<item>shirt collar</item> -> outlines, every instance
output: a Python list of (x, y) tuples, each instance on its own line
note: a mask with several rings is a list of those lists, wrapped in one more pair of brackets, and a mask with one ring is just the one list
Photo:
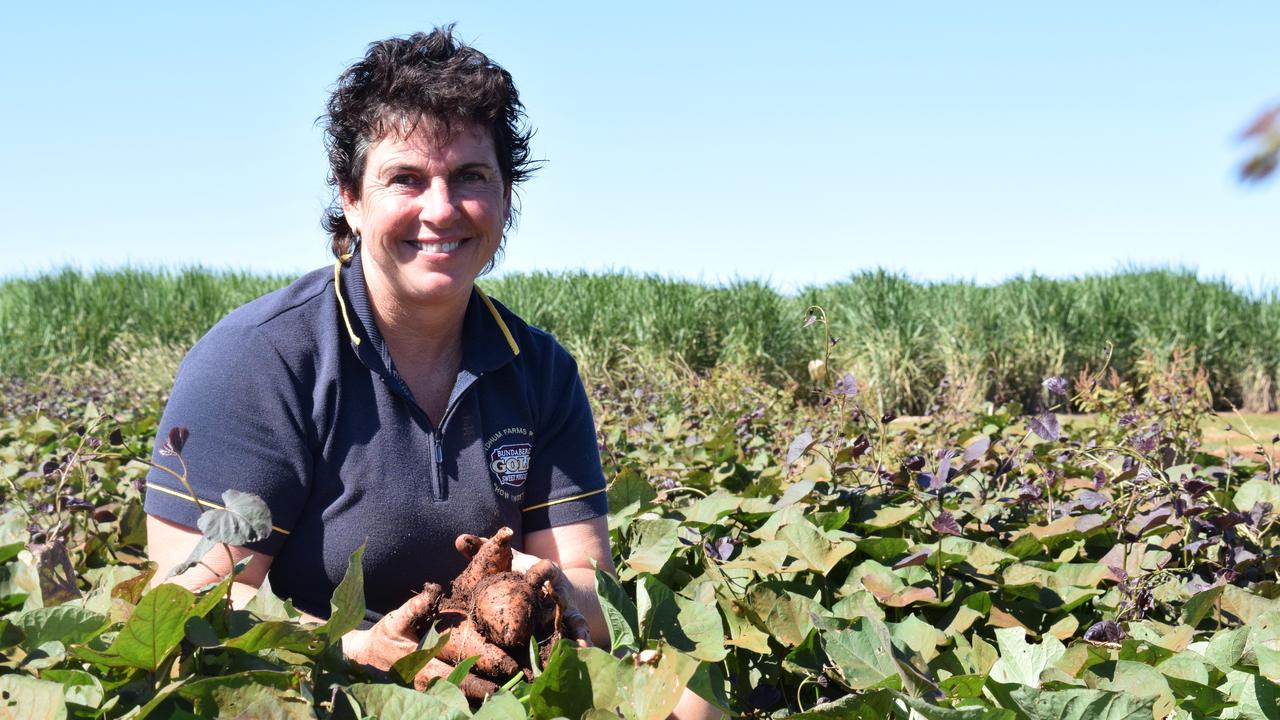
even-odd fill
[[(462, 333), (462, 357), (460, 372), (476, 376), (494, 370), (510, 362), (519, 352), (519, 348), (499, 310), (477, 286), (473, 286), (463, 320)], [(349, 301), (351, 329), (354, 333), (367, 341), (353, 344), (357, 354), (365, 364), (376, 371), (398, 378), (386, 344), (375, 322), (358, 251), (339, 272), (341, 286), (340, 290)]]

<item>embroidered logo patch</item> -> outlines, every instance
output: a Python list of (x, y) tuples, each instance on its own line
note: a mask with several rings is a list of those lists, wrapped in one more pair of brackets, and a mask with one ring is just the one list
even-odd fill
[(532, 445), (528, 443), (516, 443), (496, 447), (490, 453), (490, 468), (501, 484), (513, 489), (522, 489), (527, 478), (532, 450)]
[(519, 503), (523, 501), (533, 453), (533, 433), (522, 427), (509, 427), (491, 435), (486, 439), (485, 448), (493, 489), (498, 495), (508, 500)]

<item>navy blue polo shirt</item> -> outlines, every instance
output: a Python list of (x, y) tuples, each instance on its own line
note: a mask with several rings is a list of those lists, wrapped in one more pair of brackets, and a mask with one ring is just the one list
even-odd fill
[[(464, 317), (460, 369), (443, 418), (428, 418), (400, 376), (375, 325), (358, 254), (345, 268), (317, 270), (230, 313), (193, 346), (180, 367), (158, 431), (157, 449), (173, 426), (186, 426), (191, 434), (182, 452), (191, 484), (205, 506), (220, 507), (223, 490), (234, 489), (259, 495), (270, 508), (274, 530), (269, 538), (249, 547), (274, 556), (269, 576), (273, 590), (307, 612), (324, 618), (352, 551), (366, 542), (363, 566), (368, 617), (372, 620), (401, 605), (427, 582), (448, 583), (466, 564), (453, 545), (458, 533), (491, 534), (504, 525), (514, 528), (517, 549), (523, 533), (593, 518), (608, 512), (593, 418), (574, 360), (550, 334), (532, 327), (477, 289), (473, 291)], [(147, 477), (146, 513), (192, 528), (201, 512), (175, 477), (154, 468)], [(178, 459), (156, 453), (153, 461), (178, 471)]]

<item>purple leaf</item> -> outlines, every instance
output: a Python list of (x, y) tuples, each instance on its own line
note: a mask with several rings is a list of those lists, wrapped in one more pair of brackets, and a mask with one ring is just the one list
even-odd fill
[(943, 483), (948, 482), (951, 474), (951, 462), (955, 455), (954, 451), (948, 449), (942, 452), (937, 477)]
[(793, 440), (788, 449), (786, 457), (786, 465), (791, 466), (812, 447), (815, 442), (811, 433), (807, 432), (803, 432)]
[(733, 553), (735, 545), (731, 539), (727, 537), (721, 537), (713, 543), (705, 543), (704, 548), (708, 555), (716, 558), (721, 561), (728, 561), (731, 557)]
[(1096, 643), (1121, 643), (1127, 636), (1122, 627), (1114, 621), (1107, 620), (1096, 623), (1087, 630), (1084, 635), (1084, 639), (1089, 642)]
[(161, 448), (159, 452), (163, 455), (177, 455), (181, 453), (189, 436), (189, 430), (184, 426), (173, 426), (168, 433), (167, 440)]
[(962, 530), (952, 514), (948, 511), (943, 511), (934, 520), (931, 525), (935, 532), (941, 535), (950, 535), (959, 536), (963, 534)]
[(1069, 390), (1069, 381), (1062, 377), (1058, 376), (1052, 376), (1047, 378), (1042, 382), (1042, 386), (1052, 394), (1059, 396), (1065, 396)]
[(920, 488), (926, 492), (935, 493), (946, 485), (936, 474), (922, 473), (917, 476), (916, 481)]
[(1244, 517), (1239, 512), (1232, 511), (1210, 518), (1209, 521), (1213, 527), (1222, 532), (1246, 521)]
[(123, 445), (123, 437), (120, 429), (116, 428), (111, 431), (108, 440), (111, 445), (118, 446)]
[(1078, 517), (1074, 525), (1076, 532), (1086, 533), (1105, 524), (1107, 519), (1103, 516), (1098, 514), (1087, 514)]
[(1107, 497), (1095, 491), (1090, 490), (1086, 490), (1079, 495), (1079, 499), (1081, 506), (1089, 510), (1093, 510), (1106, 505), (1109, 501)]
[(1215, 486), (1208, 482), (1195, 478), (1190, 478), (1184, 484), (1185, 490), (1194, 498), (1205, 494), (1213, 490)]
[(982, 459), (986, 454), (990, 447), (991, 443), (990, 437), (985, 435), (981, 435), (966, 447), (962, 456), (965, 463)]
[(859, 390), (856, 379), (851, 373), (846, 372), (835, 384), (833, 391), (835, 394), (850, 397), (858, 395)]
[(806, 317), (803, 323), (803, 327), (808, 327), (816, 323), (818, 319), (817, 315), (813, 313), (809, 313)]
[(865, 432), (858, 437), (850, 448), (852, 458), (856, 459), (866, 454), (870, 448), (870, 442)]
[(921, 455), (916, 454), (906, 457), (902, 462), (902, 467), (907, 470), (914, 472), (918, 472), (923, 469), (925, 462), (925, 458)]
[(891, 567), (896, 570), (908, 567), (925, 565), (932, 552), (929, 548), (913, 553), (912, 553), (900, 560)]
[(1060, 438), (1061, 432), (1061, 428), (1057, 416), (1051, 412), (1045, 412), (1029, 421), (1028, 426), (1035, 434), (1045, 441), (1052, 442), (1056, 441)]

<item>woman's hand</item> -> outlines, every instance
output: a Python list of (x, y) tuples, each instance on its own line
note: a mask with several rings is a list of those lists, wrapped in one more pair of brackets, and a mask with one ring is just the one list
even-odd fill
[(574, 641), (581, 647), (591, 647), (590, 628), (586, 618), (578, 608), (574, 600), (577, 595), (574, 587), (559, 566), (553, 561), (544, 559), (512, 549), (512, 571), (526, 575), (535, 565), (546, 562), (552, 571), (551, 581), (561, 613), (561, 617), (565, 630), (565, 638)]
[(400, 607), (385, 615), (369, 629), (352, 631), (342, 637), (343, 653), (348, 659), (387, 672), (395, 662), (416, 650), (420, 641), (413, 627), (417, 621), (434, 613), (441, 597), (440, 586), (429, 585), (424, 591), (412, 597)]

